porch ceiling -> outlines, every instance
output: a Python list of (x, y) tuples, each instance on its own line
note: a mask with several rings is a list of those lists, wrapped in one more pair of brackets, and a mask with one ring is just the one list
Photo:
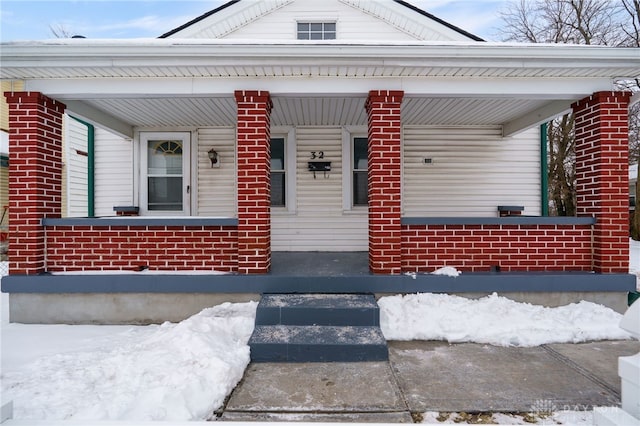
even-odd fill
[[(236, 106), (234, 98), (230, 97), (174, 97), (95, 99), (84, 99), (83, 103), (136, 127), (183, 127), (234, 126), (236, 121)], [(402, 116), (404, 125), (501, 125), (538, 108), (546, 104), (547, 100), (501, 98), (443, 97), (408, 97), (402, 103)], [(282, 97), (274, 96), (271, 122), (273, 126), (311, 125), (350, 125), (363, 126), (367, 124), (367, 116), (364, 108), (366, 97)]]

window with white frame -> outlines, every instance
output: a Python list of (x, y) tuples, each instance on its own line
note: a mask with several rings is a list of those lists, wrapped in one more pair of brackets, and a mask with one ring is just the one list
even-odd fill
[(271, 138), (271, 207), (286, 207), (286, 167), (285, 138)]
[(297, 40), (336, 40), (336, 22), (297, 22)]
[(354, 207), (359, 206), (368, 206), (368, 139), (365, 137), (354, 137), (352, 140), (351, 152), (352, 156), (352, 204)]

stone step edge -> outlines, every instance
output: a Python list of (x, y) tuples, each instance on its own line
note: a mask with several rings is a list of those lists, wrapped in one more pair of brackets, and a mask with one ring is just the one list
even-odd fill
[(258, 325), (254, 330), (249, 340), (249, 345), (298, 345), (321, 346), (363, 346), (388, 345), (379, 326), (320, 326), (290, 325)]
[[(378, 305), (373, 294), (351, 294), (353, 293), (337, 294), (309, 293), (293, 293), (289, 294), (275, 293), (264, 293), (259, 303), (259, 308), (282, 309), (328, 309), (332, 308), (349, 309), (379, 309)], [(321, 302), (323, 301), (335, 303), (326, 305), (312, 302)]]

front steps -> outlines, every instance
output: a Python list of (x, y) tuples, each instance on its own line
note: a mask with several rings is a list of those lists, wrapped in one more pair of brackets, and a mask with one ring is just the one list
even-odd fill
[(349, 362), (382, 361), (389, 359), (386, 341), (379, 327), (379, 308), (372, 294), (264, 294), (259, 304), (256, 315), (256, 326), (249, 341), (252, 362)]

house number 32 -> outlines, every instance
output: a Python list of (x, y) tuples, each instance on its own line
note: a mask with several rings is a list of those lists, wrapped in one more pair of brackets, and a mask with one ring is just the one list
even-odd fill
[(323, 159), (324, 157), (324, 152), (322, 151), (311, 151), (311, 159)]

